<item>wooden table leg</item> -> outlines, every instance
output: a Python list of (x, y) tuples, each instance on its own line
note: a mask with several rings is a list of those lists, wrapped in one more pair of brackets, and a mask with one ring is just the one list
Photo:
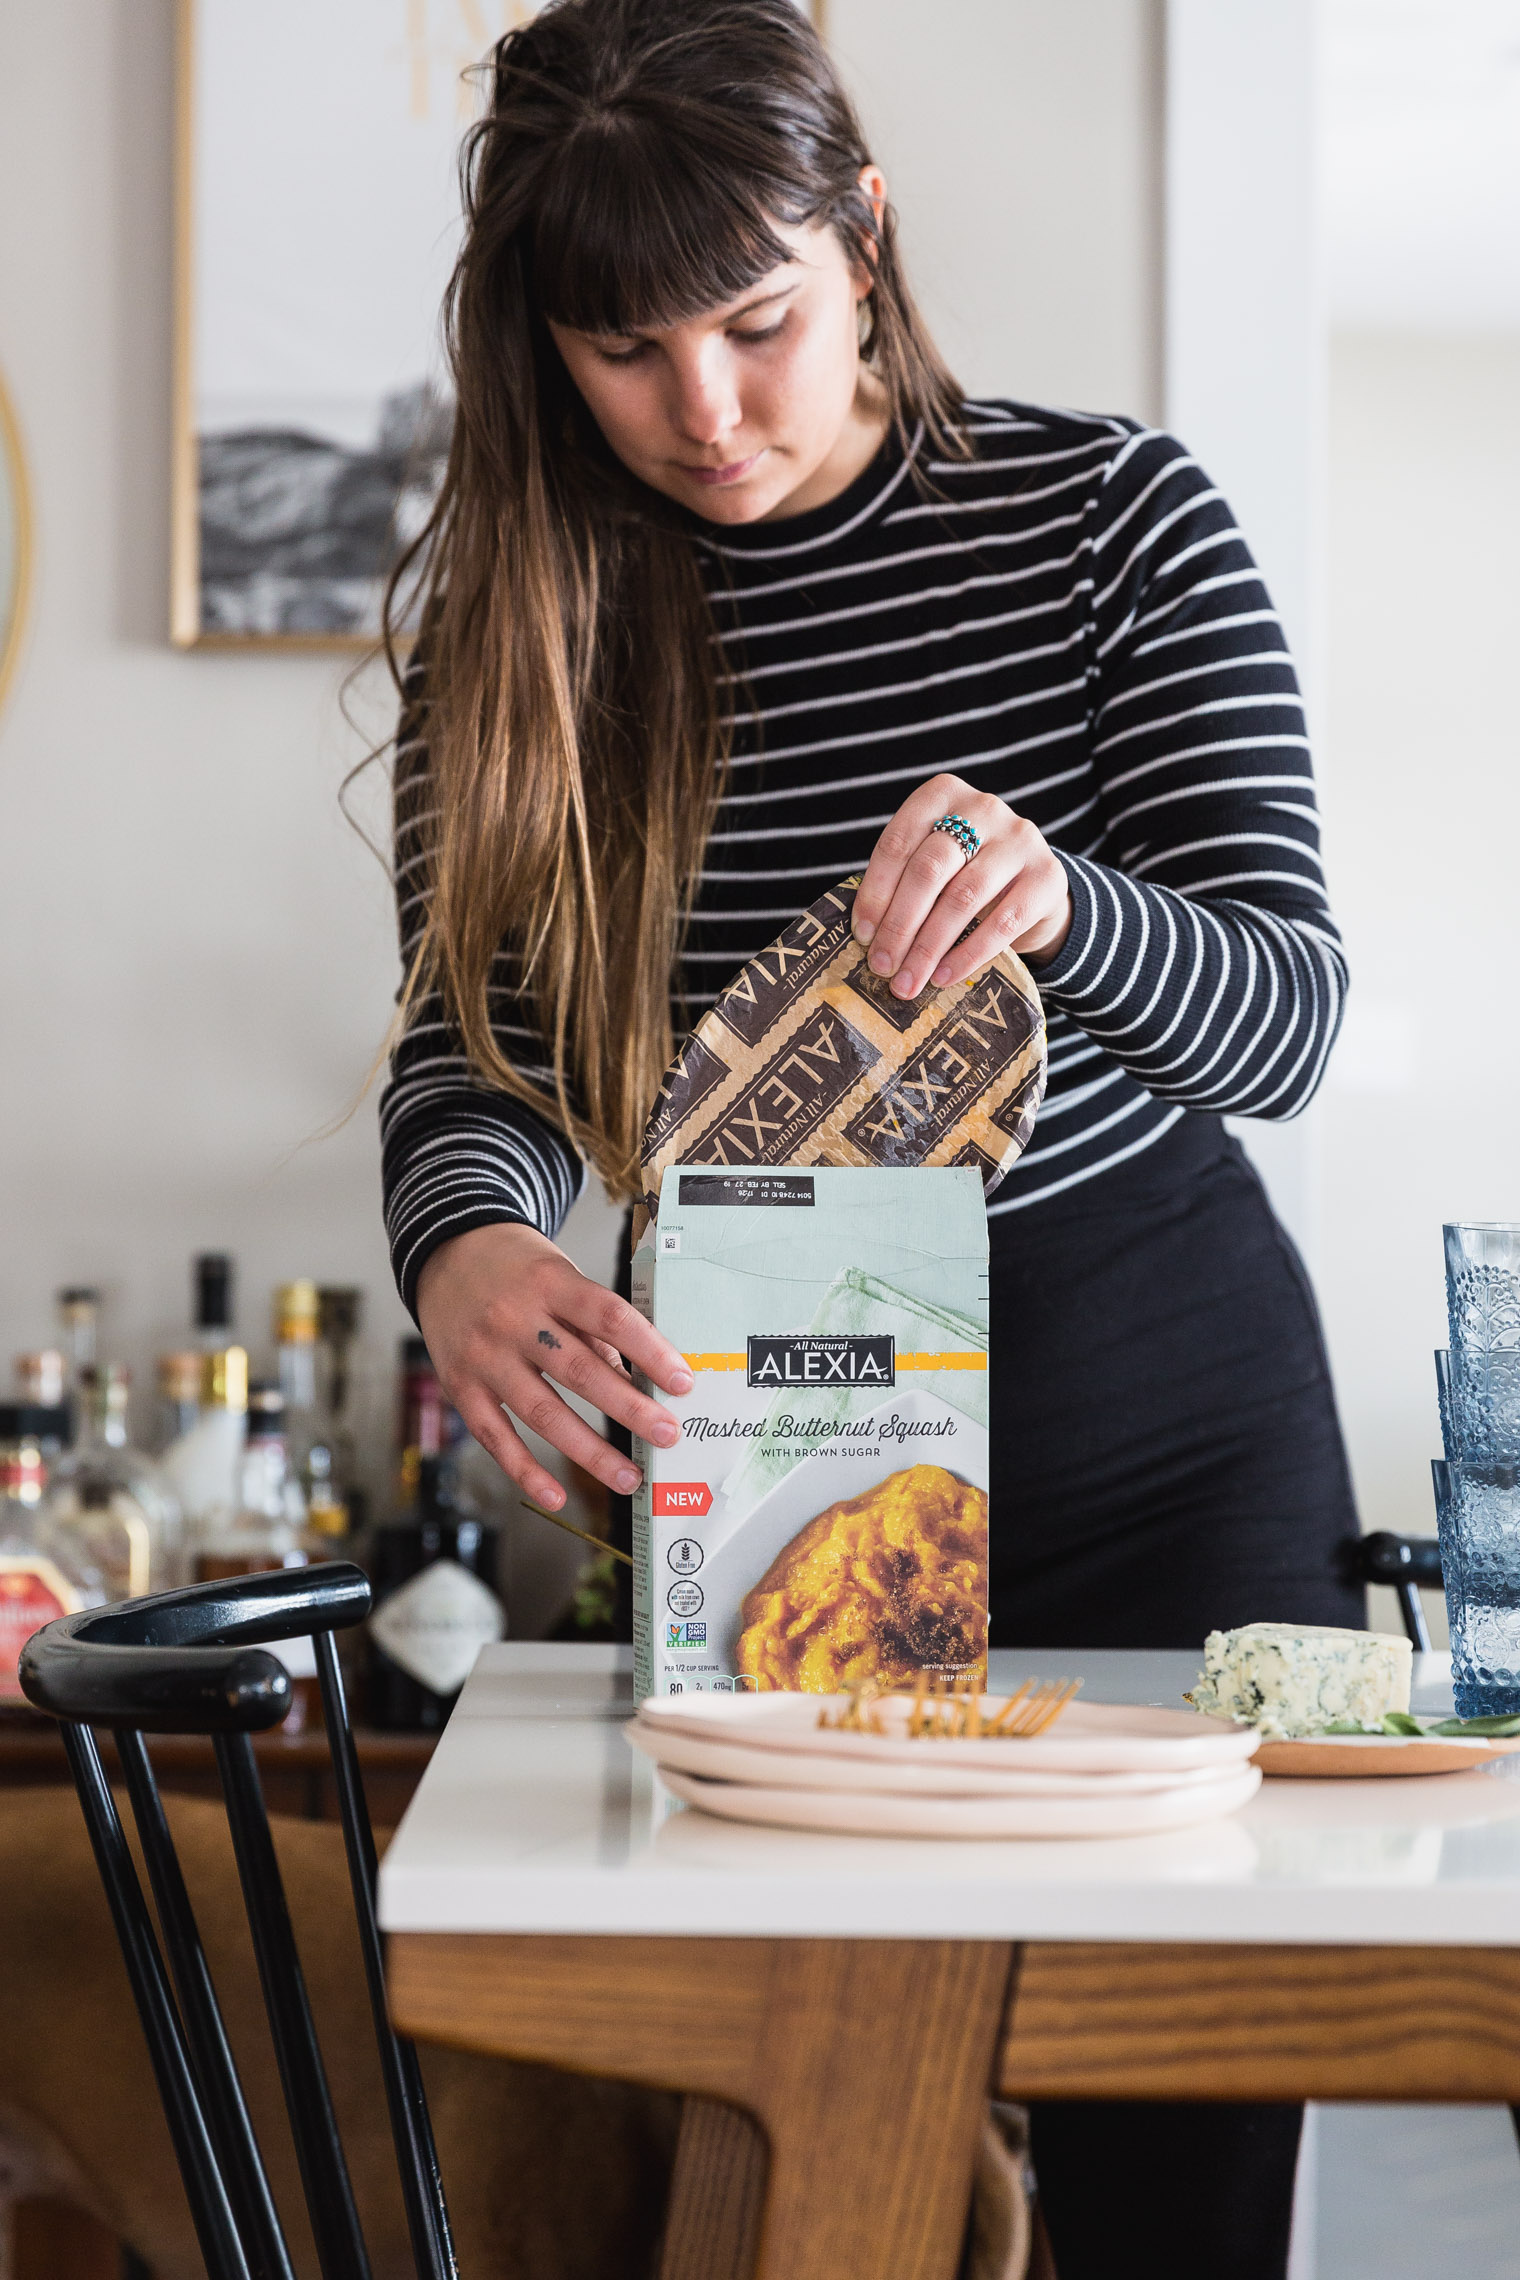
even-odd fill
[(676, 2149), (658, 2280), (749, 2280), (758, 2258), (769, 2158), (767, 2143), (756, 2122), (740, 2108), (690, 2094), (685, 2100)]
[(762, 1940), (403, 1934), (390, 1941), (389, 1981), (396, 2024), (415, 2037), (704, 2095), (755, 2115), (770, 2150), (753, 2280), (952, 2280), (962, 2242), (975, 2152), (1007, 1995), (1012, 1948), (988, 1942)]

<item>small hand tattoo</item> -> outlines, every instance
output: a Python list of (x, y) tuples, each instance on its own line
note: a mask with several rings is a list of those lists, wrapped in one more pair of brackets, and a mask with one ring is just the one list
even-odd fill
[(559, 1350), (562, 1344), (549, 1330), (540, 1330), (537, 1335), (539, 1344), (554, 1350)]

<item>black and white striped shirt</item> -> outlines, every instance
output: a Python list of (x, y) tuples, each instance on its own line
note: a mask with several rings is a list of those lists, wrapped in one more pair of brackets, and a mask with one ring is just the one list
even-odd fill
[[(758, 710), (736, 698), (733, 766), (707, 850), (678, 986), (693, 1022), (740, 967), (829, 885), (866, 865), (878, 832), (918, 783), (944, 770), (1002, 798), (1037, 825), (1064, 860), (1076, 910), (1067, 944), (1038, 977), (1049, 1021), (1050, 1086), (1027, 1152), (989, 1204), (992, 1217), (1028, 1210), (1137, 1156), (1191, 1110), (1287, 1119), (1313, 1095), (1338, 1026), (1347, 974), (1327, 899), (1303, 709), (1278, 618), (1224, 499), (1175, 439), (1131, 421), (993, 402), (965, 408), (971, 460), (924, 460), (929, 496), (893, 442), (838, 500), (781, 524), (697, 525), (719, 640)], [(399, 1288), (410, 1305), (424, 1259), (449, 1236), (495, 1221), (527, 1221), (552, 1236), (584, 1182), (585, 1168), (566, 1137), (520, 1104), (476, 1084), (434, 1001), (402, 1040), (381, 1106), (387, 1215)], [(413, 708), (397, 751), (396, 860), (403, 955), (414, 948), (425, 907), (429, 807), (424, 700)], [(507, 988), (498, 1026), (516, 1065), (545, 1077), (542, 1046)]]

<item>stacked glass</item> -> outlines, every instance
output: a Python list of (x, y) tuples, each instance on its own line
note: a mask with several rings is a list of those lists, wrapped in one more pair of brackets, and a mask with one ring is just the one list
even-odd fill
[(1435, 1357), (1445, 1459), (1433, 1461), (1436, 1508), (1452, 1650), (1456, 1710), (1463, 1717), (1520, 1714), (1520, 1224), (1450, 1224), (1444, 1228), (1450, 1346)]

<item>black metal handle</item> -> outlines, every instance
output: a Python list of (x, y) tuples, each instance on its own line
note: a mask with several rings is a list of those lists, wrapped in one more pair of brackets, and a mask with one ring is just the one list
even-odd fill
[(156, 1596), (62, 1617), (35, 1634), (22, 1651), (19, 1674), (23, 1692), (34, 1705), (69, 1723), (124, 1727), (146, 1732), (258, 1732), (280, 1724), (290, 1707), (290, 1681), (281, 1662), (259, 1649), (266, 1643), (353, 1626), (368, 1615), (371, 1597), (368, 1579), (349, 1561), (202, 1583)]
[(1356, 1580), (1366, 1583), (1396, 1586), (1408, 1583), (1427, 1588), (1441, 1589), (1443, 1581), (1440, 1548), (1436, 1538), (1411, 1538), (1388, 1531), (1378, 1531), (1351, 1541), (1348, 1551), (1348, 1563)]
[(1341, 1547), (1343, 1574), (1354, 1584), (1390, 1586), (1396, 1595), (1406, 1635), (1416, 1652), (1429, 1652), (1431, 1642), (1419, 1594), (1420, 1588), (1442, 1589), (1443, 1577), (1439, 1544), (1435, 1538), (1408, 1538), (1390, 1531), (1380, 1531), (1347, 1540)]

